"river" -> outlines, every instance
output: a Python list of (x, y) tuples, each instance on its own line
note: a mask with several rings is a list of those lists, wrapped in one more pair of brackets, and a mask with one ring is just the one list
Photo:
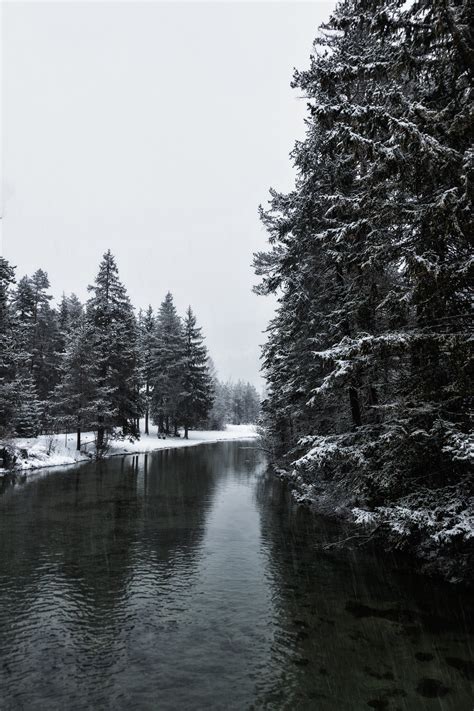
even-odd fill
[(308, 709), (318, 711), (356, 711), (360, 709), (473, 711), (472, 605), (467, 594), (407, 571), (406, 565), (379, 550), (324, 547), (344, 535), (339, 527), (293, 504), (285, 484), (268, 474), (264, 457), (253, 442), (229, 442), (120, 458), (61, 469), (57, 468), (4, 480), (0, 498), (0, 710), (37, 711), (97, 709), (162, 711), (188, 709)]

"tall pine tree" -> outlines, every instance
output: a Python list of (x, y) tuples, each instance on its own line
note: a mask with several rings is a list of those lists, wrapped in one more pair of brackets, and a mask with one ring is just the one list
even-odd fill
[(297, 461), (296, 475), (311, 482), (326, 477), (370, 505), (415, 505), (412, 496), (424, 491), (424, 505), (435, 507), (442, 487), (466, 495), (469, 489), (467, 474), (470, 430), (468, 393), (472, 387), (472, 360), (469, 335), (472, 303), (472, 140), (471, 129), (473, 61), (472, 47), (473, 5), (466, 0), (346, 0), (340, 3), (317, 39), (309, 70), (295, 73), (294, 85), (308, 96), (307, 133), (292, 155), (298, 172), (294, 191), (285, 196), (272, 191), (270, 209), (261, 215), (270, 235), (270, 252), (256, 255), (256, 271), (262, 278), (259, 293), (278, 293), (279, 304), (263, 354), (269, 392), (263, 408), (278, 454)]
[(58, 414), (61, 425), (67, 429), (76, 429), (76, 449), (81, 450), (81, 435), (85, 430), (96, 429), (103, 423), (99, 421), (103, 404), (102, 400), (104, 393), (101, 383), (100, 362), (91, 356), (91, 345), (94, 341), (95, 336), (92, 324), (83, 315), (76, 323), (67, 336), (66, 347), (61, 367), (61, 382), (56, 388), (54, 394), (54, 409)]
[(120, 426), (123, 436), (134, 438), (139, 436), (137, 423), (141, 410), (139, 386), (138, 328), (131, 303), (124, 287), (119, 278), (116, 260), (109, 249), (103, 256), (94, 285), (88, 288), (93, 293), (87, 304), (87, 320), (91, 328), (91, 355), (98, 365), (100, 394), (97, 417), (97, 439), (99, 449), (103, 447), (105, 434)]
[(141, 362), (141, 371), (144, 394), (144, 410), (145, 420), (144, 427), (146, 435), (149, 435), (149, 427), (150, 411), (154, 366), (154, 358), (156, 346), (156, 326), (155, 319), (152, 307), (148, 306), (147, 310), (144, 313), (140, 312), (138, 323), (139, 335), (139, 347)]
[(156, 320), (156, 340), (152, 367), (153, 389), (151, 408), (151, 412), (154, 423), (158, 426), (158, 432), (170, 434), (172, 430), (177, 434), (178, 422), (178, 410), (181, 387), (184, 342), (183, 337), (183, 326), (175, 308), (172, 295), (168, 292), (159, 309)]
[(211, 374), (209, 370), (208, 355), (201, 329), (197, 325), (196, 319), (190, 306), (184, 320), (184, 345), (182, 357), (181, 384), (181, 391), (179, 399), (179, 419), (184, 427), (185, 438), (187, 439), (190, 427), (206, 419), (213, 403), (213, 388)]
[(0, 257), (0, 435), (11, 431), (15, 405), (15, 390), (14, 383), (16, 372), (16, 357), (13, 316), (9, 301), (9, 291), (14, 282), (14, 269), (5, 258)]

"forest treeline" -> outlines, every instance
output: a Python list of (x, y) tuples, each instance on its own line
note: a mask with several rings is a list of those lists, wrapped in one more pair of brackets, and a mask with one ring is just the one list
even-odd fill
[(239, 380), (235, 383), (230, 381), (221, 382), (214, 376), (214, 400), (213, 405), (208, 417), (208, 425), (211, 430), (221, 430), (226, 423), (238, 424), (257, 423), (260, 413), (260, 398), (256, 389), (251, 383)]
[(106, 447), (108, 438), (117, 435), (134, 439), (140, 436), (140, 419), (144, 417), (144, 432), (149, 435), (150, 423), (157, 425), (159, 435), (177, 435), (181, 427), (186, 438), (190, 427), (224, 427), (225, 423), (256, 422), (259, 410), (259, 398), (254, 386), (240, 382), (235, 385), (220, 383), (207, 350), (202, 331), (190, 306), (183, 319), (178, 315), (171, 293), (167, 293), (156, 314), (151, 307), (136, 314), (120, 278), (114, 256), (109, 250), (103, 257), (94, 283), (89, 287), (90, 297), (84, 306), (75, 295), (63, 296), (57, 307), (53, 307), (48, 276), (41, 268), (31, 276), (24, 276), (16, 283), (14, 269), (4, 258), (0, 258), (0, 436), (34, 437), (43, 433), (73, 431), (77, 432), (77, 449), (81, 447), (81, 432), (95, 430), (98, 453)]
[(358, 522), (372, 523), (392, 544), (414, 550), (453, 577), (472, 572), (473, 490), (472, 378), (474, 370), (472, 331), (474, 154), (472, 144), (474, 51), (473, 47), (474, 5), (467, 0), (344, 0), (317, 35), (308, 69), (294, 73), (293, 86), (307, 97), (306, 135), (291, 154), (297, 174), (294, 189), (286, 195), (272, 190), (269, 208), (260, 213), (269, 234), (269, 251), (255, 255), (256, 272), (261, 278), (258, 293), (279, 295), (279, 307), (269, 326), (263, 357), (269, 392), (262, 408), (274, 458), (285, 465), (302, 497), (327, 502), (332, 510), (351, 509)]

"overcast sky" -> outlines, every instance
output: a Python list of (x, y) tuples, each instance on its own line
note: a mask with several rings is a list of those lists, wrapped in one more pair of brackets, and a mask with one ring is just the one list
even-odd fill
[(157, 2), (3, 3), (3, 253), (21, 276), (40, 267), (49, 273), (53, 295), (74, 291), (84, 300), (103, 252), (109, 247), (117, 257), (120, 273), (135, 306), (158, 306), (169, 289), (181, 313), (190, 302), (196, 312), (221, 377), (246, 378), (259, 385), (259, 346), (273, 307), (270, 300), (253, 295), (252, 253), (265, 247), (266, 235), (257, 217), (258, 204), (267, 202), (269, 186), (288, 191), (293, 183), (293, 170), (287, 154), (304, 131), (305, 100), (289, 87), (294, 67), (306, 68), (318, 24), (327, 18), (335, 2), (191, 2)]

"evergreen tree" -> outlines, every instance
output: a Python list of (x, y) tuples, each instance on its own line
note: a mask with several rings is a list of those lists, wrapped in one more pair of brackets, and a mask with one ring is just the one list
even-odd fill
[(34, 377), (39, 398), (44, 402), (48, 400), (60, 377), (60, 352), (62, 344), (61, 337), (57, 322), (57, 316), (55, 310), (46, 302), (39, 306), (34, 326), (31, 356), (32, 364), (32, 373)]
[(411, 4), (398, 0), (347, 0), (341, 2), (317, 41), (309, 70), (295, 73), (294, 83), (309, 99), (306, 139), (295, 147), (293, 157), (297, 171), (295, 190), (285, 196), (272, 191), (269, 210), (261, 214), (270, 236), (271, 251), (256, 255), (256, 271), (262, 278), (259, 293), (278, 293), (278, 310), (269, 328), (263, 361), (269, 388), (263, 411), (278, 451), (293, 460), (299, 452), (298, 474), (311, 480), (325, 474), (342, 480), (347, 488), (376, 505), (411, 495), (423, 484), (424, 490), (452, 484), (466, 492), (470, 380), (468, 321), (471, 317), (472, 152), (469, 119), (472, 102), (472, 48), (473, 5), (465, 0), (419, 0)]
[(63, 426), (76, 429), (76, 447), (79, 451), (81, 447), (81, 433), (88, 428), (95, 429), (99, 427), (98, 416), (103, 406), (107, 407), (107, 403), (102, 402), (104, 394), (101, 384), (98, 362), (91, 355), (91, 345), (95, 336), (92, 324), (83, 316), (75, 325), (68, 335), (65, 353), (61, 368), (62, 378), (54, 393), (55, 409)]
[(186, 439), (188, 439), (189, 427), (206, 418), (212, 406), (213, 398), (212, 378), (209, 369), (207, 349), (202, 334), (202, 329), (197, 326), (196, 319), (190, 306), (184, 320), (184, 331), (181, 378), (181, 389), (178, 406), (179, 418), (183, 424)]
[(30, 279), (25, 275), (18, 283), (12, 299), (12, 306), (19, 321), (25, 323), (30, 323), (34, 321), (35, 306), (35, 297)]
[(140, 312), (138, 325), (139, 329), (139, 346), (141, 361), (142, 378), (144, 390), (145, 435), (149, 435), (149, 419), (154, 367), (154, 358), (156, 346), (156, 326), (155, 319), (152, 307), (149, 305), (144, 314)]
[(67, 337), (76, 326), (80, 324), (83, 313), (83, 305), (75, 294), (68, 296), (63, 292), (62, 297), (57, 312), (57, 321), (61, 339), (60, 350), (63, 351), (66, 344)]
[(15, 348), (18, 354), (18, 361), (17, 365), (20, 370), (25, 373), (31, 373), (32, 367), (32, 357), (35, 303), (34, 295), (30, 279), (26, 275), (19, 280), (12, 295), (11, 304), (11, 316), (14, 322), (14, 330)]
[(42, 412), (41, 404), (37, 396), (36, 387), (33, 377), (28, 374), (17, 376), (14, 385), (14, 389), (16, 398), (15, 409), (13, 415), (13, 429), (15, 434), (20, 437), (36, 437), (39, 435)]
[(158, 432), (170, 434), (172, 424), (174, 427), (174, 433), (177, 434), (178, 419), (177, 419), (182, 377), (184, 343), (183, 336), (183, 326), (174, 306), (172, 294), (168, 292), (160, 307), (156, 320), (156, 341), (152, 365), (153, 389), (151, 408), (152, 421), (158, 426)]
[(98, 366), (100, 396), (97, 416), (98, 428), (98, 447), (103, 448), (105, 434), (112, 431), (116, 427), (121, 427), (123, 435), (135, 438), (139, 436), (137, 423), (141, 410), (139, 385), (138, 328), (131, 304), (125, 289), (119, 279), (117, 264), (109, 249), (104, 255), (94, 284), (88, 288), (93, 293), (87, 304), (87, 319), (92, 329), (91, 354)]
[(10, 287), (14, 282), (14, 268), (10, 266), (6, 259), (0, 256), (0, 435), (10, 429), (14, 413), (15, 397), (14, 381), (16, 372), (16, 356), (12, 317), (8, 296)]
[(219, 381), (215, 375), (213, 382), (214, 401), (208, 417), (208, 425), (210, 429), (224, 429), (226, 424), (253, 424), (257, 422), (260, 414), (260, 398), (255, 388), (251, 383), (240, 380), (236, 383)]
[(247, 382), (244, 387), (243, 401), (244, 403), (244, 414), (243, 419), (246, 424), (256, 423), (259, 417), (260, 411), (260, 398), (256, 389), (251, 383)]
[(243, 423), (245, 415), (244, 404), (245, 386), (242, 380), (238, 380), (236, 384), (232, 387), (232, 406), (231, 404), (232, 412), (232, 423), (239, 425)]
[(40, 308), (51, 301), (52, 296), (47, 293), (47, 290), (51, 287), (47, 273), (40, 269), (38, 269), (29, 280), (33, 299), (32, 304), (32, 315), (34, 324), (38, 321), (38, 313)]
[(213, 402), (204, 426), (211, 430), (222, 430), (225, 428), (227, 416), (227, 402), (223, 393), (224, 385), (219, 381), (216, 368), (212, 358), (208, 355), (208, 368), (211, 380), (213, 396)]
[(17, 350), (21, 358), (18, 369), (24, 374), (29, 373), (33, 375), (38, 397), (45, 403), (58, 381), (59, 375), (59, 357), (58, 350), (61, 344), (56, 312), (51, 308), (50, 303), (52, 296), (47, 293), (50, 286), (47, 274), (39, 268), (30, 279), (27, 275), (21, 279), (13, 296), (12, 304), (15, 321), (15, 335), (17, 342)]

